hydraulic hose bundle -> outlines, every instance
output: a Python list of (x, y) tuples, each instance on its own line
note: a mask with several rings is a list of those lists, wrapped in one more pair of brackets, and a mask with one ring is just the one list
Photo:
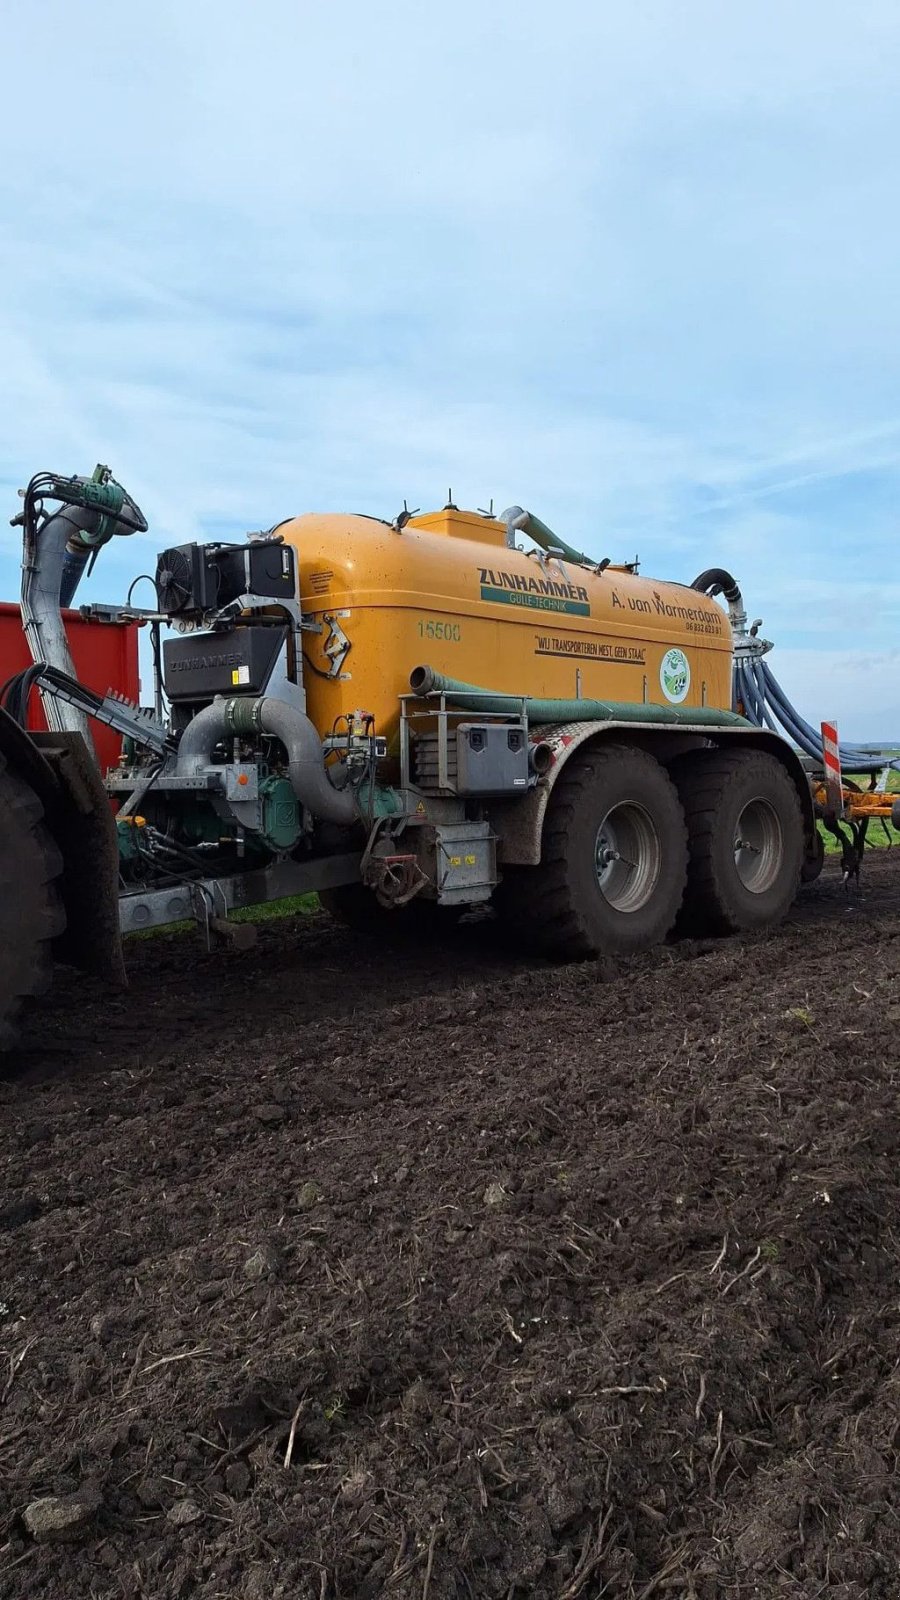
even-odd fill
[[(765, 661), (746, 659), (735, 661), (735, 698), (742, 702), (746, 717), (758, 726), (782, 731), (807, 756), (819, 763), (823, 760), (822, 735), (806, 722), (790, 701)], [(859, 774), (880, 772), (887, 767), (900, 771), (900, 759), (888, 756), (871, 747), (842, 743), (840, 747), (841, 765), (848, 771)]]
[[(780, 733), (793, 742), (803, 754), (818, 764), (823, 764), (823, 746), (821, 734), (805, 720), (793, 705), (763, 658), (763, 650), (769, 646), (755, 645), (755, 633), (746, 631), (746, 615), (740, 590), (734, 578), (724, 569), (715, 568), (702, 572), (690, 587), (710, 595), (722, 594), (728, 604), (731, 621), (735, 631), (734, 704), (742, 706), (745, 717), (756, 726)], [(841, 744), (840, 749), (841, 764), (847, 771), (858, 774), (878, 773), (887, 768), (900, 769), (900, 758), (892, 757), (874, 748), (855, 744)]]
[[(35, 547), (42, 517), (46, 526), (56, 518), (65, 534), (58, 604), (65, 607), (71, 604), (85, 567), (114, 535), (148, 531), (148, 522), (134, 500), (112, 476), (108, 467), (98, 465), (90, 478), (44, 473), (34, 476), (23, 493), (24, 509), (12, 523), (24, 526), (26, 551)], [(45, 497), (58, 502), (64, 507), (50, 516), (44, 512), (43, 503)]]

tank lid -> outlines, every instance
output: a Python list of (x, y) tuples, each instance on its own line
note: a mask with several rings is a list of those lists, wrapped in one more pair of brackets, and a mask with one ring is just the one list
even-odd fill
[(493, 518), (484, 516), (479, 513), (465, 511), (449, 505), (438, 511), (414, 516), (406, 526), (462, 539), (495, 545), (505, 546), (507, 541), (506, 525)]

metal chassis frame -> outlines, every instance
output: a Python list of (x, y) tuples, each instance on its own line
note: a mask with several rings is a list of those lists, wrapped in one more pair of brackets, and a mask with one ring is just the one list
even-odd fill
[(131, 891), (119, 896), (119, 924), (122, 935), (194, 918), (202, 922), (205, 907), (218, 916), (225, 916), (231, 910), (360, 881), (361, 855), (357, 851), (303, 862), (287, 859), (256, 869), (223, 877), (186, 880), (165, 888)]

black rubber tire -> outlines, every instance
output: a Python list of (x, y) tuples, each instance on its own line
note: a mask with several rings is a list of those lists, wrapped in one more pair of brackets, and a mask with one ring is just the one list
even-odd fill
[[(805, 852), (803, 821), (799, 798), (791, 776), (775, 756), (755, 750), (721, 749), (696, 754), (675, 763), (672, 769), (687, 819), (690, 852), (687, 890), (680, 928), (689, 933), (731, 934), (751, 931), (779, 923), (787, 914), (799, 888)], [(738, 824), (747, 806), (755, 801), (764, 802), (776, 820), (780, 831), (780, 860), (773, 862), (773, 877), (769, 884), (756, 892), (742, 882), (734, 854)]]
[(816, 881), (821, 874), (824, 866), (825, 856), (825, 844), (820, 830), (816, 826), (814, 852), (811, 856), (805, 853), (801, 869), (801, 883), (806, 885)]
[[(675, 787), (664, 768), (648, 753), (627, 745), (591, 744), (572, 755), (552, 790), (544, 825), (540, 866), (507, 868), (496, 898), (498, 914), (512, 931), (533, 948), (569, 959), (635, 954), (662, 942), (673, 927), (682, 902), (687, 872), (687, 833), (681, 804)], [(645, 902), (632, 911), (613, 907), (600, 889), (596, 867), (598, 829), (612, 807), (636, 805), (649, 817), (659, 843), (658, 872)]]
[(44, 822), (44, 808), (27, 783), (12, 771), (0, 753), (0, 1050), (12, 1044), (23, 1003), (47, 991), (52, 977), (52, 941), (65, 930), (65, 916), (57, 885), (62, 871), (62, 857)]

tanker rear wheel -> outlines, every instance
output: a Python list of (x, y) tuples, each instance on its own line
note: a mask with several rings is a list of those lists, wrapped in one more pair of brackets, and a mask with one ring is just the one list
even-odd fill
[(786, 916), (800, 885), (805, 853), (803, 822), (799, 799), (793, 780), (777, 758), (764, 752), (731, 748), (697, 754), (675, 764), (673, 770), (688, 822), (690, 857), (683, 923), (685, 932), (728, 934), (747, 932), (778, 923)]
[(825, 854), (824, 840), (817, 826), (814, 835), (812, 854), (805, 854), (801, 870), (801, 883), (807, 885), (816, 881), (821, 874), (824, 866)]
[(12, 1044), (16, 1025), (24, 1002), (47, 991), (52, 977), (52, 942), (65, 928), (65, 916), (57, 887), (62, 868), (62, 858), (44, 823), (43, 807), (31, 788), (12, 771), (0, 753), (0, 1049)]
[(677, 792), (664, 768), (647, 752), (624, 745), (597, 745), (578, 751), (566, 765), (551, 794), (544, 828), (540, 866), (507, 869), (497, 897), (498, 912), (511, 929), (545, 952), (579, 960), (603, 954), (628, 955), (661, 943), (674, 925), (683, 897), (687, 867), (686, 825)]

